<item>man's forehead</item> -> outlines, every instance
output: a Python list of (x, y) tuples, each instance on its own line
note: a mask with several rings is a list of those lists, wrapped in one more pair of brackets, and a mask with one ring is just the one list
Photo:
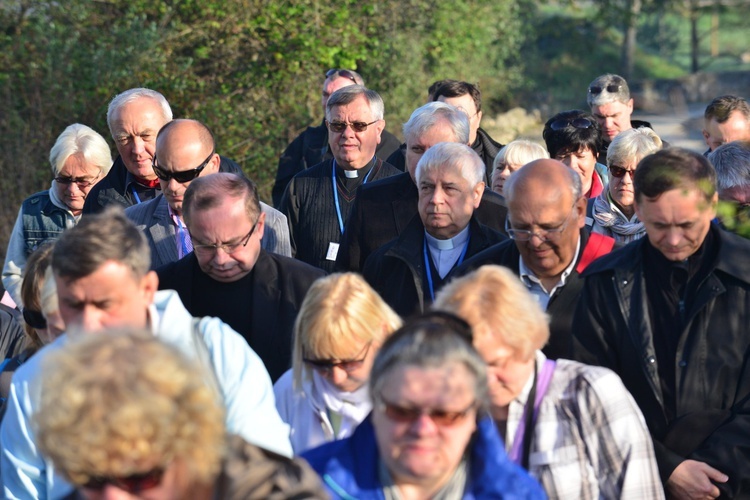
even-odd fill
[(344, 105), (335, 105), (330, 108), (330, 115), (333, 117), (338, 117), (344, 115), (371, 115), (371, 109), (369, 103), (364, 96), (358, 96), (351, 102)]

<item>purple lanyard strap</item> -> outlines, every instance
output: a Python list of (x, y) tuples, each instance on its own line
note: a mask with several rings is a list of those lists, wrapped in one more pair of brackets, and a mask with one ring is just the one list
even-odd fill
[(551, 360), (546, 360), (539, 374), (539, 378), (535, 381), (536, 385), (535, 396), (530, 395), (530, 397), (534, 397), (533, 414), (529, 431), (529, 437), (526, 436), (526, 428), (528, 405), (525, 407), (515, 434), (513, 445), (509, 454), (509, 458), (515, 463), (521, 465), (524, 458), (522, 448), (526, 439), (530, 439), (531, 434), (537, 418), (540, 405), (548, 389), (555, 367), (555, 361)]

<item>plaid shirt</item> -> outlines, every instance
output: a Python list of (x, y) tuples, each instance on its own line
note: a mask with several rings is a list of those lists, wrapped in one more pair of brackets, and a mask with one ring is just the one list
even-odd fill
[[(605, 368), (590, 366), (567, 360), (558, 360), (546, 394), (540, 405), (529, 457), (529, 471), (541, 484), (550, 498), (569, 499), (664, 499), (664, 492), (659, 475), (651, 438), (639, 408), (616, 374)], [(506, 448), (510, 451), (533, 381), (532, 376), (520, 395), (510, 403), (506, 437)], [(541, 370), (546, 358), (539, 350), (537, 354), (537, 369)]]

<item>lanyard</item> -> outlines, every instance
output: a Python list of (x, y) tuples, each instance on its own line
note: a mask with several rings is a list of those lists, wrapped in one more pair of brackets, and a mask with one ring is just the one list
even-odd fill
[[(541, 401), (546, 393), (555, 368), (555, 361), (550, 360), (546, 360), (537, 381), (537, 375), (536, 362), (534, 369), (534, 381), (525, 406), (522, 416), (515, 434), (512, 448), (509, 454), (509, 458), (515, 463), (527, 469), (528, 469), (529, 454), (532, 436)], [(528, 426), (529, 433), (525, 432)], [(523, 445), (523, 452), (521, 448)]]
[(134, 197), (136, 201), (136, 204), (140, 204), (141, 202), (141, 200), (134, 186), (131, 183), (131, 186), (130, 186)]
[[(429, 290), (432, 302), (434, 302), (435, 298), (434, 291), (434, 287), (430, 264), (430, 258), (428, 252), (427, 238), (424, 239), (423, 250), (425, 267)], [(455, 266), (459, 265), (462, 263), (469, 246), (469, 240), (467, 239), (463, 249)]]
[(181, 258), (193, 251), (192, 250), (192, 246), (190, 236), (181, 220), (177, 215), (173, 215), (174, 220), (177, 226), (177, 230), (180, 241), (181, 252), (179, 256)]
[[(334, 205), (336, 210), (341, 234), (343, 235), (344, 231), (344, 224), (342, 214), (340, 209), (337, 186), (336, 183), (336, 162), (335, 157), (332, 162), (332, 183), (334, 198)], [(368, 180), (370, 175), (375, 168), (375, 164), (367, 174), (364, 179), (362, 185), (366, 184)]]

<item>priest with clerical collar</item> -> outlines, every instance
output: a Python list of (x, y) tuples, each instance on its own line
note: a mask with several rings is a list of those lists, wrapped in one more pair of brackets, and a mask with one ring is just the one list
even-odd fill
[(359, 187), (369, 182), (400, 173), (398, 169), (376, 157), (375, 152), (385, 125), (383, 118), (384, 106), (382, 99), (376, 92), (359, 85), (350, 85), (333, 92), (326, 105), (326, 125), (329, 130), (328, 139), (333, 158), (301, 172), (292, 179), (286, 189), (279, 208), (287, 217), (290, 228), (293, 257), (329, 272), (333, 271), (341, 238)]
[(480, 157), (468, 146), (457, 143), (439, 143), (426, 151), (416, 167), (416, 183), (419, 191), (418, 212), (401, 235), (371, 254), (365, 262), (363, 276), (396, 312), (403, 315), (424, 311), (434, 299), (436, 293), (446, 281), (451, 271), (466, 259), (486, 248), (505, 239), (502, 234), (476, 221), (474, 214), (484, 191), (484, 165)]

